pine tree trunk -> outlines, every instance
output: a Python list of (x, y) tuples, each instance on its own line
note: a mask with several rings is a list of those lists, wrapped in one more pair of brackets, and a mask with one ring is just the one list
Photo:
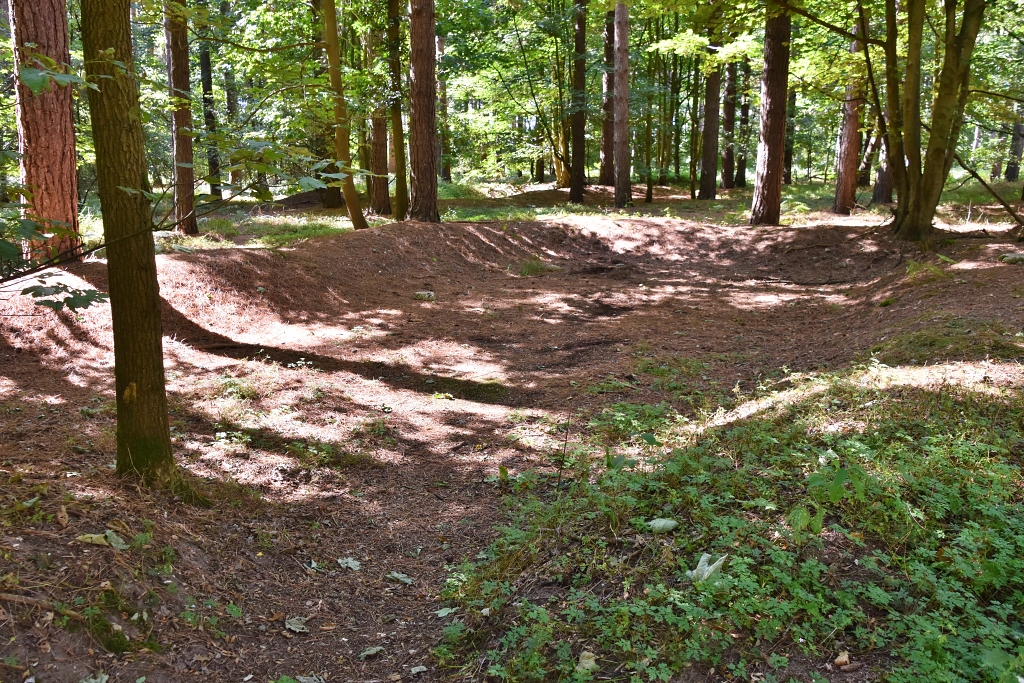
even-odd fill
[[(643, 149), (644, 158), (643, 162), (645, 185), (645, 203), (651, 203), (653, 199), (653, 190), (654, 178), (652, 153), (653, 121), (653, 87), (647, 87), (646, 102), (644, 118)], [(653, 53), (648, 55), (647, 62), (647, 84), (653, 84), (656, 71), (657, 54)], [(649, 32), (649, 19), (647, 28), (645, 27), (644, 33)]]
[[(98, 90), (87, 90), (92, 124), (100, 204), (103, 217), (114, 346), (117, 429), (116, 474), (138, 477), (148, 484), (168, 488), (178, 482), (169, 433), (162, 348), (161, 304), (156, 270), (150, 201), (141, 191), (148, 181), (137, 87), (131, 74), (133, 61), (129, 0), (81, 0), (81, 27), (85, 68), (90, 82), (103, 84)], [(128, 65), (128, 74), (113, 61)]]
[(766, 22), (764, 56), (761, 89), (761, 123), (751, 220), (752, 225), (778, 225), (781, 215), (782, 183), (784, 170), (787, 117), (787, 97), (791, 20), (790, 15), (784, 12), (776, 16), (770, 16)]
[[(843, 117), (838, 144), (836, 186), (832, 208), (833, 212), (842, 215), (850, 214), (855, 205), (861, 146), (861, 134), (860, 130), (864, 104), (863, 84), (858, 76), (855, 81), (847, 85), (843, 110)], [(850, 48), (851, 55), (855, 55), (862, 50), (861, 42), (853, 41)]]
[(702, 200), (712, 200), (716, 198), (716, 191), (718, 179), (720, 101), (721, 89), (721, 70), (717, 69), (707, 76), (705, 83), (704, 124), (702, 135), (701, 169), (700, 188), (698, 198)]
[(627, 5), (619, 1), (615, 6), (614, 21), (615, 25), (614, 48), (614, 153), (615, 179), (615, 198), (614, 203), (617, 208), (623, 208), (632, 203), (631, 190), (631, 172), (629, 114), (629, 11)]
[(722, 165), (722, 188), (727, 189), (733, 188), (735, 183), (735, 124), (737, 88), (736, 84), (738, 71), (736, 62), (730, 62), (726, 67), (725, 92), (722, 110), (722, 131), (723, 143), (721, 159)]
[(604, 45), (603, 99), (599, 180), (599, 184), (603, 186), (615, 186), (614, 148), (614, 86), (615, 82), (614, 71), (614, 40), (615, 34), (614, 11), (607, 11), (605, 20)]
[[(235, 75), (231, 64), (224, 63), (224, 87), (227, 121), (230, 125), (236, 123), (239, 110), (238, 101), (238, 93)], [(244, 172), (240, 169), (230, 171), (229, 180), (233, 192), (238, 192), (244, 180)], [(231, 15), (229, 2), (225, 0), (220, 3), (220, 13), (223, 18), (230, 19)]]
[(410, 218), (426, 222), (440, 222), (437, 200), (436, 135), (436, 73), (434, 0), (411, 0), (410, 35), (410, 157), (411, 193)]
[(1024, 124), (1018, 121), (1013, 124), (1010, 149), (1010, 155), (1007, 163), (1004, 177), (1006, 181), (1017, 181), (1019, 177), (1020, 167), (1022, 156), (1024, 152)]
[(791, 90), (788, 95), (787, 116), (786, 123), (784, 153), (784, 160), (783, 183), (787, 185), (792, 184), (793, 180), (793, 170), (795, 137), (797, 94), (795, 90)]
[(341, 78), (338, 24), (335, 0), (323, 0), (322, 5), (324, 29), (324, 39), (328, 63), (328, 70), (332, 93), (334, 122), (334, 149), (335, 157), (342, 166), (341, 172), (348, 174), (342, 180), (342, 192), (346, 209), (355, 230), (369, 228), (363, 215), (351, 171), (352, 163), (350, 145), (351, 126)]
[[(207, 134), (212, 137), (216, 135), (217, 129), (214, 103), (211, 56), (210, 43), (204, 42), (201, 47), (200, 54), (200, 63), (203, 113)], [(210, 190), (211, 194), (219, 198), (223, 198), (220, 180), (220, 163), (218, 149), (215, 140), (208, 139), (206, 143)]]
[[(449, 122), (449, 112), (447, 92), (447, 78), (440, 76), (443, 72), (439, 70), (439, 78), (438, 93), (440, 153), (439, 163), (441, 179), (448, 183), (452, 182), (451, 165), (451, 134)], [(439, 61), (443, 56), (445, 51), (445, 37), (438, 35), (437, 40), (437, 52)]]
[[(32, 257), (44, 260), (56, 257), (63, 262), (77, 259), (80, 247), (78, 216), (77, 164), (73, 112), (73, 90), (71, 86), (60, 87), (51, 82), (45, 91), (35, 95), (17, 76), (14, 80), (21, 182), (32, 193), (30, 214), (43, 226), (40, 232), (47, 233), (47, 225), (73, 234), (55, 234), (49, 239), (31, 244)], [(49, 57), (62, 67), (70, 63), (68, 23), (65, 0), (10, 0), (10, 22), (15, 45), (18, 68), (33, 65), (33, 53)]]
[(388, 135), (386, 115), (384, 107), (380, 107), (373, 112), (372, 123), (370, 171), (374, 175), (370, 200), (370, 209), (379, 215), (386, 215), (392, 212), (389, 192), (388, 171), (388, 150), (387, 141)]
[(387, 26), (386, 33), (391, 96), (390, 106), (392, 153), (395, 163), (395, 194), (392, 206), (394, 220), (404, 221), (408, 215), (409, 203), (409, 195), (407, 178), (406, 147), (402, 116), (403, 87), (402, 82), (401, 47), (401, 29), (402, 5), (400, 0), (387, 0)]
[(188, 235), (198, 234), (198, 224), (195, 214), (195, 184), (193, 143), (191, 134), (192, 124), (188, 33), (184, 1), (164, 0), (164, 23), (167, 59), (168, 80), (172, 105), (171, 121), (174, 167), (174, 221), (179, 232)]
[(587, 0), (576, 0), (576, 12), (574, 38), (574, 53), (572, 93), (571, 136), (571, 169), (569, 201), (573, 203), (582, 204), (584, 200), (584, 188), (586, 177), (586, 144), (585, 140), (586, 124), (586, 46)]
[(742, 98), (740, 118), (740, 145), (737, 153), (736, 172), (734, 184), (738, 189), (747, 187), (746, 179), (747, 163), (747, 149), (749, 144), (750, 122), (749, 116), (750, 112), (750, 104), (749, 83), (751, 72), (749, 61), (744, 58), (741, 69), (743, 94)]
[(702, 144), (700, 132), (700, 111), (701, 73), (699, 59), (694, 57), (690, 92), (690, 118), (689, 153), (689, 186), (691, 199), (697, 199), (697, 173)]

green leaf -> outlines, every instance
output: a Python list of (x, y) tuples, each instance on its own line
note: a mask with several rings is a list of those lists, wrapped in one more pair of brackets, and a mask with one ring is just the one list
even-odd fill
[(644, 433), (640, 435), (643, 440), (647, 443), (652, 446), (663, 446), (664, 444), (657, 439), (653, 434), (648, 433)]
[(326, 183), (316, 178), (307, 176), (298, 178), (297, 182), (301, 189), (308, 191), (319, 189), (323, 189), (327, 187)]
[(671, 532), (679, 526), (678, 522), (674, 520), (665, 518), (657, 518), (650, 520), (647, 524), (653, 533), (658, 534)]
[(19, 71), (19, 78), (29, 89), (33, 95), (39, 95), (49, 87), (51, 77), (51, 73), (47, 70), (37, 68), (23, 65)]
[(361, 567), (361, 563), (354, 558), (350, 557), (344, 558), (338, 558), (337, 562), (340, 567), (349, 569), (353, 571), (359, 571)]
[(128, 543), (114, 531), (107, 529), (104, 535), (110, 546), (118, 550), (126, 550), (130, 547)]
[(308, 619), (307, 617), (293, 617), (285, 621), (285, 628), (296, 633), (308, 633), (309, 631), (305, 624)]
[(444, 607), (434, 612), (435, 615), (440, 618), (444, 618), (456, 612), (458, 608), (448, 607)]
[(375, 646), (364, 649), (357, 657), (360, 660), (364, 660), (370, 657), (380, 654), (384, 652), (384, 648), (381, 646)]
[(386, 575), (386, 578), (398, 582), (402, 583), (406, 585), (410, 585), (413, 583), (413, 579), (409, 576), (403, 573), (393, 570)]

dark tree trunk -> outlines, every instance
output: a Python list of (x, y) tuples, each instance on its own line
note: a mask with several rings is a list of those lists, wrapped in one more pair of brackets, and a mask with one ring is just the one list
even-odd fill
[(609, 10), (606, 14), (604, 38), (604, 47), (603, 98), (599, 180), (599, 184), (605, 186), (615, 186), (614, 147), (614, 64), (615, 12)]
[(752, 225), (778, 225), (781, 215), (782, 185), (786, 144), (788, 68), (791, 31), (791, 18), (786, 12), (767, 18), (765, 34), (764, 62), (761, 87), (761, 126), (751, 219)]
[[(200, 62), (203, 114), (207, 134), (212, 138), (216, 135), (217, 129), (214, 105), (211, 56), (210, 44), (205, 42), (201, 45), (200, 56)], [(206, 140), (207, 159), (209, 168), (209, 177), (210, 193), (222, 199), (222, 191), (220, 181), (220, 163), (218, 150), (215, 139)]]
[(571, 133), (571, 161), (569, 202), (582, 204), (586, 177), (586, 144), (585, 140), (586, 124), (586, 44), (587, 0), (576, 0), (576, 17), (575, 21)]
[(742, 63), (742, 100), (740, 118), (740, 143), (737, 155), (736, 172), (734, 185), (738, 188), (743, 188), (747, 186), (746, 180), (747, 160), (748, 156), (747, 151), (749, 145), (750, 131), (750, 101), (749, 84), (751, 72), (749, 61), (745, 58)]
[[(129, 0), (81, 0), (81, 27), (85, 68), (90, 81), (103, 84), (98, 90), (88, 90), (100, 204), (103, 217), (115, 359), (114, 369), (117, 422), (116, 474), (123, 476), (137, 476), (150, 485), (173, 487), (178, 481), (169, 433), (162, 348), (161, 304), (156, 270), (150, 201), (141, 191), (147, 183), (143, 135), (136, 82), (131, 75), (133, 58)], [(114, 59), (129, 68), (127, 73), (114, 63)]]
[[(45, 242), (33, 243), (33, 257), (44, 259), (56, 257), (63, 261), (77, 259), (80, 247), (78, 232), (78, 197), (72, 87), (60, 87), (51, 82), (45, 90), (35, 96), (20, 79), (15, 78), (16, 113), (22, 184), (32, 192), (31, 213), (44, 226), (41, 232), (47, 233), (47, 226), (70, 230), (72, 234), (56, 234)], [(34, 53), (49, 57), (63, 68), (70, 63), (67, 11), (64, 0), (10, 0), (10, 20), (19, 68), (33, 65), (25, 62)], [(25, 49), (26, 44), (35, 44), (29, 51)]]
[[(440, 74), (444, 73), (439, 69), (438, 96), (440, 152), (439, 163), (441, 179), (450, 183), (452, 179), (451, 168), (451, 133), (449, 123), (447, 88), (447, 79)], [(445, 51), (445, 36), (437, 36), (437, 53), (439, 61), (443, 56)]]
[[(864, 101), (863, 87), (858, 76), (857, 80), (847, 85), (843, 110), (843, 117), (838, 145), (836, 186), (832, 208), (833, 212), (842, 215), (850, 214), (855, 205), (861, 146), (861, 123)], [(861, 51), (861, 43), (855, 40), (850, 47), (851, 56)]]
[(184, 2), (164, 0), (164, 23), (167, 58), (168, 79), (172, 104), (171, 120), (174, 167), (174, 221), (179, 232), (190, 235), (198, 234), (198, 223), (195, 215), (194, 160), (193, 152), (189, 53), (187, 21)]
[(698, 198), (702, 200), (712, 200), (716, 198), (716, 191), (718, 179), (719, 141), (720, 98), (721, 92), (721, 70), (717, 69), (707, 76), (705, 83), (704, 124), (702, 135), (701, 173), (699, 194)]
[(372, 119), (371, 151), (370, 170), (373, 175), (372, 189), (370, 199), (370, 209), (379, 215), (386, 215), (392, 212), (389, 192), (388, 171), (387, 124), (384, 107), (381, 107), (374, 111)]
[(355, 230), (368, 228), (359, 200), (351, 172), (352, 163), (350, 145), (351, 126), (341, 78), (338, 24), (335, 0), (323, 0), (322, 5), (324, 29), (324, 40), (328, 63), (328, 70), (332, 93), (334, 124), (334, 149), (335, 157), (342, 166), (342, 172), (348, 174), (342, 180), (342, 192), (346, 209)]
[(402, 3), (398, 0), (388, 0), (387, 6), (388, 20), (386, 33), (391, 95), (390, 107), (392, 151), (395, 163), (395, 195), (392, 207), (394, 219), (400, 221), (405, 220), (409, 206), (409, 196), (407, 179), (406, 148), (402, 117), (402, 102), (403, 98), (401, 52), (401, 29)]
[(1006, 167), (1004, 177), (1006, 181), (1017, 181), (1019, 177), (1020, 167), (1022, 156), (1024, 152), (1024, 124), (1018, 121), (1013, 124), (1011, 139), (1010, 154)]
[(795, 90), (791, 90), (788, 95), (788, 103), (786, 117), (785, 142), (784, 149), (784, 160), (783, 183), (787, 185), (792, 184), (793, 180), (793, 170), (795, 137), (797, 94)]
[(893, 200), (894, 184), (893, 175), (890, 170), (887, 161), (883, 159), (883, 164), (877, 169), (875, 184), (873, 189), (872, 202), (876, 204), (892, 204)]
[(722, 110), (722, 135), (723, 139), (722, 158), (722, 187), (727, 190), (735, 186), (735, 125), (738, 65), (734, 62), (730, 62), (726, 67), (725, 93)]
[(537, 183), (546, 183), (545, 168), (545, 159), (543, 155), (536, 159), (536, 166), (535, 179)]
[[(646, 102), (644, 118), (643, 151), (644, 158), (643, 162), (645, 185), (645, 203), (651, 203), (653, 199), (654, 169), (653, 170), (654, 161), (652, 157), (653, 109), (653, 87), (647, 87)], [(657, 69), (657, 54), (649, 54), (647, 61), (647, 83), (653, 86)], [(648, 25), (644, 30), (644, 34), (649, 31), (650, 20), (648, 20)]]
[(436, 135), (436, 73), (434, 0), (412, 0), (410, 23), (410, 157), (411, 192), (410, 215), (412, 219), (428, 222), (440, 222), (437, 200)]
[(627, 5), (619, 1), (615, 7), (614, 76), (614, 132), (615, 206), (622, 209), (631, 203), (631, 161), (630, 156), (629, 113), (629, 11)]

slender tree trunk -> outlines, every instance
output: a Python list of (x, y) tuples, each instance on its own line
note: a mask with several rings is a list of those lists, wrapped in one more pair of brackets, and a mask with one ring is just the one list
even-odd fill
[[(441, 179), (450, 183), (452, 179), (451, 166), (451, 132), (449, 122), (448, 100), (447, 93), (447, 81), (443, 71), (439, 70), (438, 100), (440, 131), (440, 157), (439, 162)], [(437, 53), (439, 62), (445, 52), (445, 37), (438, 35), (437, 40)]]
[(1017, 120), (1013, 125), (1011, 138), (1010, 153), (1009, 159), (1007, 163), (1004, 178), (1008, 181), (1017, 181), (1019, 177), (1020, 167), (1022, 156), (1024, 152), (1024, 124)]
[[(239, 110), (238, 103), (238, 93), (235, 75), (233, 69), (230, 64), (224, 63), (224, 87), (227, 122), (230, 126), (236, 123)], [(233, 186), (232, 191), (237, 192), (244, 179), (244, 172), (240, 169), (230, 170), (229, 177), (229, 182)], [(223, 18), (229, 19), (231, 15), (229, 2), (225, 0), (220, 3), (220, 13)]]
[[(858, 170), (861, 147), (861, 121), (864, 105), (863, 83), (858, 75), (854, 81), (847, 85), (843, 110), (843, 118), (838, 142), (836, 186), (832, 210), (835, 214), (846, 215), (850, 214), (856, 203), (856, 190), (858, 182)], [(860, 52), (862, 48), (860, 41), (853, 41), (850, 48), (851, 55)], [(855, 34), (860, 32), (855, 29)]]
[(881, 141), (881, 134), (876, 130), (867, 143), (858, 168), (858, 176), (857, 185), (860, 187), (867, 187), (871, 185), (870, 173), (874, 167)]
[(629, 11), (627, 5), (619, 1), (615, 7), (614, 74), (614, 155), (615, 177), (615, 206), (622, 209), (632, 203), (631, 190), (631, 169), (629, 125)]
[(599, 178), (599, 184), (605, 186), (615, 186), (614, 147), (614, 86), (615, 82), (614, 73), (614, 48), (615, 26), (614, 20), (615, 12), (613, 10), (606, 13), (603, 47), (604, 47), (604, 68), (602, 77), (603, 89), (602, 121)]
[(734, 184), (737, 188), (746, 188), (747, 152), (750, 135), (750, 101), (749, 84), (751, 72), (749, 61), (744, 58), (741, 69), (741, 78), (742, 98), (740, 118), (740, 143), (737, 155), (736, 172)]
[(720, 68), (707, 75), (705, 83), (704, 124), (702, 136), (701, 172), (699, 196), (700, 200), (712, 200), (716, 198), (716, 191), (718, 179), (720, 102), (721, 90), (721, 72)]
[(787, 115), (787, 97), (791, 20), (789, 14), (785, 12), (767, 19), (765, 32), (764, 65), (762, 73), (761, 94), (761, 126), (751, 219), (752, 225), (778, 225), (781, 215), (782, 183), (784, 170)]
[(587, 0), (576, 0), (576, 12), (574, 38), (574, 49), (571, 133), (572, 142), (571, 157), (571, 171), (569, 201), (573, 203), (582, 204), (584, 199), (584, 187), (586, 179), (586, 44)]
[(209, 182), (211, 194), (219, 198), (223, 197), (220, 181), (220, 163), (218, 149), (215, 139), (217, 128), (214, 106), (211, 55), (209, 42), (203, 42), (200, 51), (200, 63), (203, 113), (206, 130), (209, 137), (206, 142), (207, 159), (209, 170)]
[(401, 55), (401, 33), (402, 3), (398, 0), (388, 0), (387, 8), (388, 18), (386, 35), (388, 47), (388, 62), (390, 78), (391, 100), (390, 106), (392, 150), (395, 163), (395, 197), (392, 205), (394, 220), (401, 221), (407, 217), (409, 205), (409, 195), (407, 179), (406, 148), (402, 116), (402, 105), (403, 95)]
[(545, 166), (545, 158), (543, 154), (536, 159), (536, 169), (535, 178), (537, 183), (546, 183)]
[(657, 69), (656, 65), (657, 57), (655, 52), (647, 56), (647, 81), (649, 85), (647, 89), (644, 122), (643, 142), (645, 191), (645, 203), (651, 203), (653, 199), (653, 192), (654, 176), (652, 152), (653, 122), (653, 91), (652, 87)]
[(410, 216), (414, 219), (426, 222), (440, 222), (437, 200), (437, 174), (435, 150), (436, 142), (436, 92), (435, 21), (433, 0), (412, 0), (410, 23), (410, 146), (411, 195)]
[(793, 180), (793, 170), (795, 139), (795, 132), (797, 108), (797, 94), (795, 90), (790, 90), (788, 94), (787, 114), (785, 135), (784, 158), (783, 183), (787, 185), (792, 184)]
[(735, 124), (738, 68), (736, 62), (730, 62), (726, 67), (725, 94), (722, 111), (722, 134), (723, 138), (722, 159), (722, 187), (727, 190), (735, 186)]
[(179, 232), (189, 235), (198, 234), (198, 223), (195, 215), (194, 160), (193, 148), (188, 33), (184, 2), (164, 0), (164, 18), (168, 79), (172, 104), (171, 116), (174, 166), (174, 220)]
[[(21, 177), (21, 182), (31, 193), (31, 213), (43, 226), (40, 232), (47, 233), (47, 229), (60, 228), (60, 232), (44, 242), (35, 243), (30, 246), (34, 257), (45, 259), (56, 257), (62, 261), (75, 260), (79, 255), (77, 167), (73, 109), (73, 89), (50, 83), (46, 89), (35, 95), (17, 76), (14, 80)], [(18, 70), (34, 64), (33, 55), (42, 55), (55, 61), (62, 69), (70, 63), (67, 11), (64, 0), (10, 0), (9, 13)]]
[(324, 29), (324, 39), (327, 56), (329, 77), (332, 91), (334, 123), (334, 147), (335, 157), (343, 167), (339, 170), (347, 175), (342, 181), (342, 192), (349, 217), (355, 230), (366, 229), (368, 225), (363, 215), (352, 175), (352, 163), (350, 147), (350, 122), (341, 75), (338, 24), (335, 0), (323, 0), (322, 6)]
[[(137, 476), (150, 485), (169, 487), (178, 482), (169, 432), (162, 349), (161, 305), (156, 270), (150, 201), (141, 191), (148, 184), (137, 86), (134, 78), (129, 0), (81, 0), (81, 27), (85, 68), (90, 82), (101, 84), (98, 90), (88, 90), (100, 202), (103, 219), (115, 357), (114, 371), (117, 420), (116, 474), (123, 476)], [(115, 63), (127, 65), (127, 72)]]
[(691, 83), (690, 105), (689, 168), (689, 182), (691, 199), (697, 199), (697, 179), (698, 161), (701, 157), (702, 139), (699, 126), (701, 115), (700, 97), (702, 80), (699, 59), (693, 58), (693, 71)]

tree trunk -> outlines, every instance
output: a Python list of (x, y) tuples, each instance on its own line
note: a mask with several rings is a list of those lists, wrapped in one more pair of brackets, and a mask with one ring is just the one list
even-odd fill
[[(440, 152), (439, 163), (441, 179), (450, 183), (452, 179), (451, 168), (451, 134), (449, 120), (447, 90), (447, 81), (443, 71), (439, 69), (438, 94), (438, 101), (440, 132)], [(445, 37), (438, 35), (437, 40), (437, 53), (439, 62), (445, 52)]]
[[(855, 206), (861, 145), (861, 119), (864, 105), (863, 86), (858, 76), (855, 81), (847, 84), (843, 112), (843, 117), (838, 144), (836, 170), (837, 168), (836, 184), (832, 212), (842, 215), (849, 215)], [(862, 50), (860, 41), (853, 41), (850, 48), (851, 54), (855, 54)]]
[(164, 0), (164, 22), (168, 78), (172, 108), (171, 121), (174, 167), (174, 221), (179, 232), (188, 235), (198, 234), (198, 223), (195, 215), (194, 160), (193, 150), (189, 54), (187, 20), (184, 1)]
[(700, 188), (698, 198), (702, 200), (712, 200), (716, 198), (716, 191), (718, 179), (720, 102), (721, 88), (721, 69), (719, 68), (707, 75), (705, 83), (704, 124), (702, 135), (701, 169)]
[[(239, 110), (238, 101), (238, 93), (235, 75), (232, 66), (228, 63), (224, 63), (224, 87), (227, 121), (230, 125), (236, 123)], [(229, 179), (233, 192), (238, 192), (244, 179), (244, 172), (240, 169), (230, 170)], [(229, 1), (225, 0), (220, 3), (220, 13), (223, 18), (231, 18)]]
[(787, 185), (792, 184), (793, 180), (793, 171), (795, 136), (797, 94), (795, 90), (791, 90), (788, 94), (784, 152), (784, 160), (783, 183)]
[(778, 225), (781, 215), (782, 183), (783, 179), (787, 117), (787, 97), (791, 18), (784, 12), (776, 16), (770, 16), (766, 23), (764, 57), (761, 88), (761, 123), (751, 220), (752, 225)]
[(615, 6), (614, 15), (615, 31), (614, 44), (614, 139), (615, 193), (614, 205), (618, 208), (623, 208), (632, 203), (631, 190), (631, 173), (629, 117), (629, 11), (627, 5), (619, 1)]
[(614, 147), (614, 86), (615, 82), (614, 71), (614, 40), (615, 34), (614, 11), (607, 11), (606, 16), (604, 38), (604, 69), (602, 78), (604, 98), (602, 108), (603, 116), (602, 120), (600, 157), (599, 184), (605, 186), (615, 186)]
[(699, 59), (694, 57), (690, 92), (690, 118), (689, 153), (689, 186), (691, 199), (697, 199), (697, 178), (698, 160), (701, 156), (700, 113), (701, 72)]
[[(42, 225), (42, 234), (58, 228), (58, 233), (44, 242), (32, 243), (31, 248), (34, 257), (44, 259), (56, 257), (62, 262), (78, 258), (81, 241), (79, 237), (76, 148), (73, 115), (73, 89), (50, 83), (46, 89), (35, 95), (19, 78), (15, 78), (16, 113), (20, 159), (21, 182), (31, 193), (31, 213)], [(70, 62), (67, 13), (64, 0), (10, 0), (9, 13), (18, 69), (32, 64), (34, 53), (53, 59), (63, 70)]]
[(725, 95), (722, 110), (722, 127), (723, 145), (721, 157), (722, 167), (722, 188), (727, 189), (733, 188), (735, 183), (735, 125), (737, 84), (737, 66), (736, 62), (730, 62), (726, 67)]
[(893, 179), (893, 175), (890, 170), (887, 161), (883, 160), (883, 162), (877, 171), (875, 183), (872, 196), (872, 203), (885, 205), (892, 204), (894, 187)]
[(881, 135), (876, 129), (875, 133), (871, 136), (866, 146), (858, 168), (858, 176), (857, 185), (860, 187), (868, 187), (871, 183), (870, 175), (871, 171), (874, 167), (881, 141)]
[(410, 217), (425, 222), (440, 222), (437, 200), (437, 174), (435, 150), (436, 142), (436, 76), (434, 0), (411, 0), (410, 36), (410, 157), (411, 193)]
[(391, 95), (390, 109), (392, 149), (395, 163), (395, 196), (392, 206), (394, 220), (403, 221), (407, 217), (409, 205), (409, 195), (407, 179), (406, 148), (402, 116), (403, 87), (402, 82), (401, 47), (401, 29), (402, 5), (400, 0), (388, 0), (387, 9), (388, 20), (386, 33)]
[(379, 215), (386, 215), (392, 212), (389, 193), (388, 170), (388, 148), (387, 144), (388, 132), (384, 107), (380, 107), (374, 111), (372, 119), (371, 154), (370, 171), (374, 175), (370, 200), (370, 209)]
[[(178, 482), (169, 433), (162, 348), (161, 304), (156, 270), (150, 201), (141, 191), (147, 182), (140, 104), (132, 66), (133, 58), (129, 0), (81, 0), (81, 28), (85, 68), (90, 82), (100, 84), (99, 90), (87, 90), (91, 117), (100, 203), (103, 219), (115, 357), (114, 369), (117, 424), (116, 474), (123, 476), (139, 476), (146, 484), (170, 488)], [(127, 72), (115, 63), (127, 65)]]
[(582, 205), (586, 176), (586, 144), (585, 140), (586, 124), (586, 44), (587, 0), (576, 0), (576, 11), (574, 41), (574, 51), (571, 132), (571, 170), (569, 202)]
[[(651, 203), (653, 199), (653, 191), (654, 177), (652, 152), (653, 122), (653, 95), (656, 70), (657, 54), (653, 53), (647, 56), (647, 82), (650, 86), (647, 88), (644, 118), (643, 149), (644, 158), (643, 162), (645, 185), (645, 194), (644, 203)], [(648, 33), (650, 20), (648, 20), (648, 25), (643, 32)]]
[(1019, 121), (1013, 123), (1011, 139), (1010, 152), (1009, 159), (1007, 163), (1004, 177), (1006, 181), (1017, 181), (1019, 177), (1020, 165), (1024, 148), (1024, 125)]
[(202, 96), (202, 102), (204, 121), (207, 133), (210, 138), (206, 142), (210, 192), (218, 198), (223, 198), (220, 180), (220, 163), (218, 149), (214, 137), (217, 131), (214, 103), (211, 56), (210, 44), (205, 41), (200, 48), (200, 61)]
[(750, 108), (750, 95), (749, 91), (750, 69), (749, 61), (745, 58), (742, 63), (742, 99), (740, 119), (740, 143), (737, 155), (735, 182), (735, 188), (746, 188), (747, 152), (750, 134), (750, 122), (749, 118)]
[(535, 179), (537, 183), (546, 183), (545, 168), (545, 157), (542, 155), (536, 159), (536, 166)]
[(342, 167), (339, 171), (347, 175), (342, 179), (342, 191), (347, 212), (355, 230), (365, 229), (369, 227), (363, 215), (352, 175), (352, 163), (350, 147), (350, 121), (341, 78), (338, 24), (335, 0), (323, 0), (322, 6), (324, 29), (324, 39), (327, 56), (329, 78), (332, 92), (334, 124), (334, 147), (335, 157)]

